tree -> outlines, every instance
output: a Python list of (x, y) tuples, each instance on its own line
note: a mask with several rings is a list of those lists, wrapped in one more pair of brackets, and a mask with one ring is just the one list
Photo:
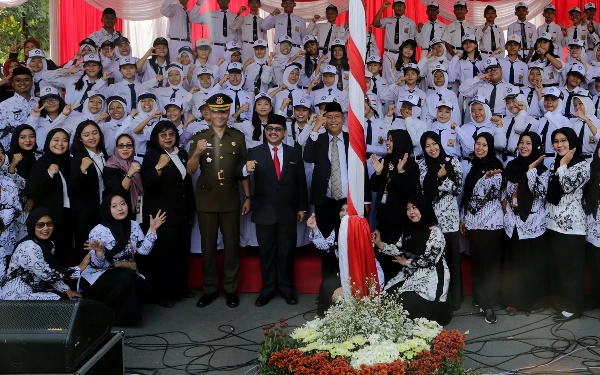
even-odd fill
[(18, 7), (0, 8), (0, 39), (1, 43), (0, 54), (0, 61), (4, 61), (8, 58), (10, 45), (16, 44), (20, 59), (24, 59), (23, 54), (23, 41), (28, 38), (33, 38), (39, 41), (41, 45), (41, 49), (47, 52), (49, 51), (49, 7), (48, 0), (29, 0)]

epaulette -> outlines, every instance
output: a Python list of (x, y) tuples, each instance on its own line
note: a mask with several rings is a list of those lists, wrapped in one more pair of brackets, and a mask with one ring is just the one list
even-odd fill
[(236, 128), (229, 126), (228, 125), (228, 130), (232, 130), (240, 133), (243, 135), (244, 133), (240, 130)]

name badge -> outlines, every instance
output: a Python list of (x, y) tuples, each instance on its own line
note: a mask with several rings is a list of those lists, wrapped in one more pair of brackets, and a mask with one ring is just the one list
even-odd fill
[(590, 135), (589, 138), (589, 144), (595, 144), (596, 142), (596, 141), (593, 135)]
[(452, 147), (453, 148), (455, 144), (455, 140), (451, 138), (450, 137), (447, 141), (447, 145), (448, 147)]

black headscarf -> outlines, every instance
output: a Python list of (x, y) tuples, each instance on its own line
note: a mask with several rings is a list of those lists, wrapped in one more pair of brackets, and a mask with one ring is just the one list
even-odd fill
[[(564, 193), (564, 191), (560, 183), (558, 173), (555, 171), (560, 167), (561, 155), (560, 157), (557, 152), (554, 163), (550, 172), (550, 178), (547, 195), (547, 201), (554, 205), (558, 205)], [(569, 168), (576, 164), (585, 160), (581, 153), (581, 145), (579, 144), (576, 132), (571, 127), (563, 127), (553, 131), (551, 137), (552, 142), (557, 134), (561, 134), (565, 135), (569, 143), (569, 149), (576, 148), (575, 154), (572, 159), (566, 166)]]
[(482, 137), (486, 140), (488, 147), (488, 152), (486, 156), (482, 158), (478, 158), (473, 152), (470, 156), (470, 159), (472, 166), (465, 180), (464, 186), (462, 203), (463, 207), (467, 208), (472, 197), (474, 188), (479, 179), (485, 175), (489, 171), (498, 169), (502, 170), (504, 169), (502, 164), (495, 154), (494, 138), (489, 132), (481, 132), (475, 141)]
[[(111, 202), (113, 197), (120, 197), (124, 199), (127, 205), (127, 200), (119, 194), (111, 193), (105, 197), (102, 201), (100, 209), (101, 221), (101, 225), (102, 225), (108, 228), (115, 239), (116, 243), (112, 249), (105, 248), (105, 257), (109, 263), (113, 263), (113, 257), (125, 249), (130, 242), (131, 234), (131, 221), (127, 215), (123, 220), (118, 220), (114, 218), (111, 212)], [(127, 213), (131, 211), (128, 206)]]
[(180, 138), (179, 133), (177, 128), (171, 121), (167, 120), (162, 120), (157, 123), (154, 127), (151, 133), (150, 138), (147, 144), (147, 148), (150, 149), (154, 148), (160, 150), (162, 149), (159, 143), (159, 133), (167, 129), (171, 129), (175, 132), (176, 138), (175, 147), (178, 147), (180, 143)]
[(407, 171), (418, 167), (414, 159), (410, 156), (413, 150), (413, 144), (409, 133), (405, 130), (390, 130), (387, 137), (392, 136), (393, 146), (392, 153), (385, 156), (384, 159), (384, 168), (388, 168), (391, 164), (393, 167), (390, 173), (397, 173), (397, 168), (399, 161), (403, 158), (405, 153), (409, 155), (407, 162), (404, 168)]
[(431, 227), (437, 226), (438, 222), (431, 202), (424, 196), (420, 194), (415, 194), (408, 199), (407, 203), (411, 203), (419, 210), (421, 217), (419, 221), (415, 223), (409, 219), (403, 231), (403, 237), (402, 248), (404, 251), (419, 255), (424, 254), (426, 248), (426, 244), (429, 239), (431, 231)]
[(24, 157), (19, 163), (16, 172), (18, 175), (26, 179), (28, 176), (31, 168), (36, 161), (36, 154), (40, 154), (37, 150), (37, 145), (35, 142), (31, 150), (23, 150), (19, 145), (19, 137), (22, 131), (28, 129), (32, 131), (35, 136), (36, 134), (35, 130), (32, 126), (25, 124), (16, 127), (12, 134), (9, 150), (6, 154), (8, 158), (9, 162), (12, 161), (14, 154), (20, 154)]
[[(507, 164), (505, 171), (505, 175), (506, 179), (514, 184), (518, 184), (517, 192), (518, 200), (518, 212), (522, 221), (526, 221), (531, 211), (533, 203), (533, 196), (530, 190), (528, 180), (526, 175), (529, 169), (529, 165), (539, 158), (544, 154), (544, 149), (539, 135), (534, 132), (523, 132), (520, 136), (517, 144), (519, 144), (524, 136), (530, 137), (532, 144), (532, 153), (527, 157), (523, 157), (519, 155)], [(542, 160), (536, 168), (538, 175), (543, 174), (547, 169)]]
[(592, 214), (596, 220), (596, 218), (600, 197), (600, 157), (598, 156), (598, 152), (600, 148), (600, 143), (598, 143), (596, 147), (590, 167), (591, 171), (590, 179), (586, 185), (584, 189), (584, 193), (585, 211), (586, 215)]
[(99, 133), (99, 141), (97, 147), (99, 152), (103, 154), (105, 158), (109, 158), (108, 157), (105, 146), (104, 136), (102, 131), (100, 127), (94, 121), (90, 120), (85, 120), (78, 125), (75, 132), (73, 139), (73, 143), (71, 148), (71, 152), (73, 156), (81, 153), (85, 153), (87, 157), (87, 151), (81, 139), (82, 132), (86, 127), (90, 125), (96, 127)]
[(26, 220), (26, 225), (28, 234), (17, 244), (17, 246), (23, 242), (28, 241), (32, 241), (41, 248), (45, 262), (54, 270), (66, 276), (69, 276), (74, 272), (64, 267), (56, 258), (52, 252), (54, 246), (51, 240), (45, 240), (38, 238), (35, 234), (35, 225), (42, 217), (46, 216), (51, 217), (50, 210), (44, 207), (40, 207), (30, 212)]
[(68, 181), (68, 176), (70, 173), (71, 156), (69, 155), (68, 144), (66, 152), (61, 155), (57, 155), (51, 152), (50, 147), (50, 143), (52, 138), (56, 133), (61, 132), (66, 134), (68, 143), (69, 139), (69, 135), (64, 129), (56, 128), (49, 131), (47, 135), (44, 147), (44, 155), (38, 160), (49, 166), (52, 164), (57, 164), (61, 173), (62, 173), (64, 178)]
[[(434, 202), (439, 193), (440, 180), (438, 181), (437, 173), (440, 171), (441, 165), (445, 165), (446, 173), (446, 178), (450, 179), (456, 184), (462, 183), (462, 181), (457, 181), (456, 174), (452, 165), (452, 157), (446, 154), (441, 142), (441, 139), (438, 133), (431, 131), (427, 131), (421, 136), (420, 143), (424, 154), (425, 162), (427, 166), (427, 173), (423, 181), (423, 188), (425, 197), (432, 202)], [(427, 139), (432, 139), (439, 147), (439, 154), (437, 158), (433, 158), (425, 151)]]

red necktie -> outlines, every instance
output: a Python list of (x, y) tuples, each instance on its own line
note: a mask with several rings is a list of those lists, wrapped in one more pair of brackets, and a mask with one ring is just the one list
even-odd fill
[(273, 147), (274, 154), (273, 163), (274, 161), (274, 166), (278, 181), (279, 181), (281, 176), (279, 175), (281, 174), (280, 169), (280, 163), (277, 152), (278, 150), (278, 148), (277, 147)]

